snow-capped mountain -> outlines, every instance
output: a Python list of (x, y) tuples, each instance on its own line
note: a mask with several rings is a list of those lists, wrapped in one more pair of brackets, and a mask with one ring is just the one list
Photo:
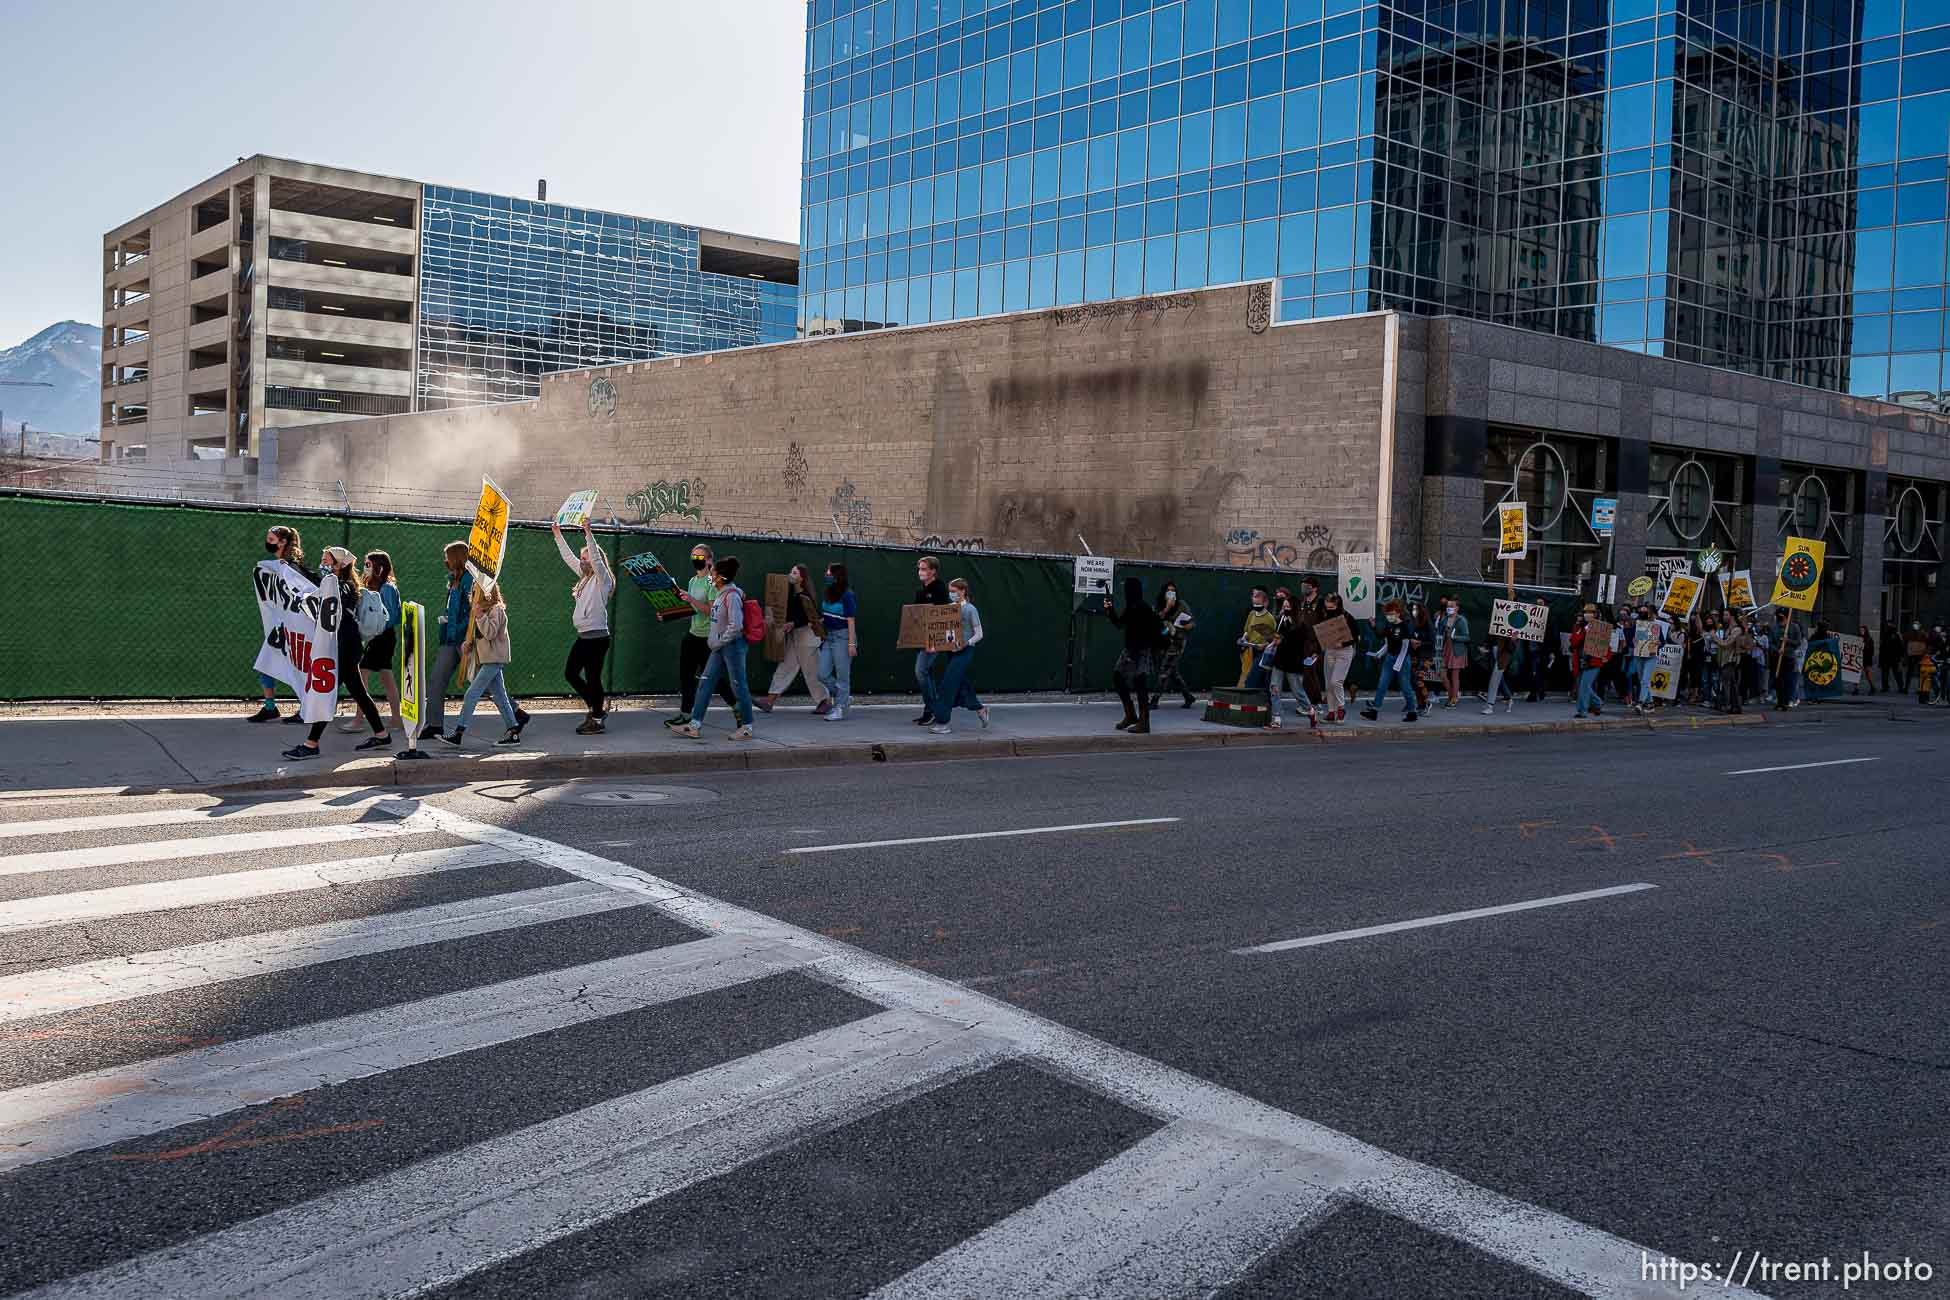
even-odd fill
[(64, 321), (46, 328), (16, 347), (0, 349), (0, 380), (46, 382), (52, 388), (0, 385), (0, 410), (5, 416), (0, 432), (14, 434), (24, 418), (33, 430), (54, 433), (91, 434), (99, 431), (99, 405), (101, 328), (76, 321)]

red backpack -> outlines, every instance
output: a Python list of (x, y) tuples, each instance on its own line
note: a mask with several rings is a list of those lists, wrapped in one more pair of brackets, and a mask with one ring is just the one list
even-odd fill
[(757, 601), (744, 596), (743, 601), (743, 626), (745, 639), (750, 643), (762, 643), (766, 636), (766, 615), (763, 605)]

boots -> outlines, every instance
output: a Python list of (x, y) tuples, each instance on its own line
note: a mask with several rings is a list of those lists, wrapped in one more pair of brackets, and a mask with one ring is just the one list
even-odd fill
[(1192, 709), (1196, 704), (1196, 699), (1189, 690), (1182, 691), (1184, 709)]
[(1150, 721), (1151, 705), (1148, 697), (1140, 695), (1139, 700), (1139, 715), (1135, 725), (1130, 728), (1130, 734), (1150, 734)]

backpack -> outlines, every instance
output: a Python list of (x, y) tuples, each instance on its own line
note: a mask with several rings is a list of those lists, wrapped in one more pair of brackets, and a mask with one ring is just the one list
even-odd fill
[(766, 635), (766, 613), (762, 604), (749, 598), (744, 598), (742, 615), (744, 636), (747, 642), (756, 644), (764, 642)]
[(356, 610), (355, 616), (359, 631), (364, 640), (371, 641), (385, 631), (389, 624), (389, 613), (382, 599), (377, 592), (367, 588), (362, 594)]

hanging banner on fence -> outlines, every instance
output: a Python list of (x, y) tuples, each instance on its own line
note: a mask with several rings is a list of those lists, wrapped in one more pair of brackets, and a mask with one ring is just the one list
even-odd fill
[(1671, 701), (1677, 698), (1684, 655), (1684, 646), (1672, 645), (1660, 648), (1654, 662), (1649, 668), (1648, 687), (1651, 695), (1655, 698)]
[(1635, 625), (1634, 642), (1631, 653), (1636, 658), (1651, 658), (1659, 652), (1661, 641), (1659, 628), (1654, 622), (1642, 620)]
[(1106, 597), (1111, 592), (1115, 561), (1112, 557), (1079, 556), (1074, 558), (1074, 594)]
[(1526, 641), (1541, 642), (1544, 638), (1549, 606), (1501, 599), (1494, 599), (1488, 633), (1492, 637), (1506, 636)]
[(1836, 637), (1842, 682), (1853, 685), (1859, 684), (1863, 676), (1865, 652), (1865, 643), (1862, 637), (1842, 635)]
[(254, 669), (285, 683), (300, 697), (300, 717), (307, 723), (330, 721), (335, 711), (339, 679), (337, 660), (337, 632), (340, 618), (338, 577), (328, 571), (317, 585), (283, 561), (267, 560), (258, 562), (253, 577), (265, 634)]
[(1660, 612), (1682, 620), (1690, 617), (1698, 603), (1704, 584), (1702, 579), (1684, 574), (1678, 574), (1673, 577), (1667, 590)]
[(468, 563), (481, 575), (498, 580), (504, 560), (511, 512), (511, 503), (493, 481), (484, 476), (476, 514), (468, 540)]
[(1593, 499), (1591, 510), (1591, 523), (1594, 534), (1601, 538), (1610, 538), (1614, 533), (1617, 499), (1597, 497)]
[(1838, 638), (1830, 636), (1810, 641), (1803, 664), (1804, 694), (1806, 698), (1820, 700), (1832, 699), (1841, 696), (1844, 683)]
[(695, 612), (683, 597), (683, 590), (651, 552), (646, 551), (624, 558), (622, 568), (649, 602), (660, 621), (689, 619)]
[(1352, 644), (1353, 636), (1351, 624), (1346, 616), (1337, 616), (1314, 625), (1315, 636), (1324, 651), (1332, 651)]
[(423, 714), (423, 679), (424, 607), (415, 601), (403, 604), (399, 638), (400, 656), (399, 673), (400, 717), (405, 726), (407, 749), (415, 749)]
[(559, 526), (569, 529), (581, 529), (589, 520), (598, 494), (598, 490), (582, 490), (573, 494), (565, 500), (557, 512), (556, 521)]
[(1817, 597), (1825, 553), (1825, 542), (1790, 536), (1786, 542), (1771, 604), (1794, 610), (1812, 611)]
[(1527, 555), (1528, 532), (1526, 502), (1503, 502), (1498, 506), (1500, 539), (1498, 560), (1514, 560), (1523, 558)]
[(1349, 614), (1356, 618), (1373, 620), (1376, 615), (1376, 581), (1375, 558), (1372, 552), (1341, 553), (1338, 561), (1338, 580), (1340, 594)]

